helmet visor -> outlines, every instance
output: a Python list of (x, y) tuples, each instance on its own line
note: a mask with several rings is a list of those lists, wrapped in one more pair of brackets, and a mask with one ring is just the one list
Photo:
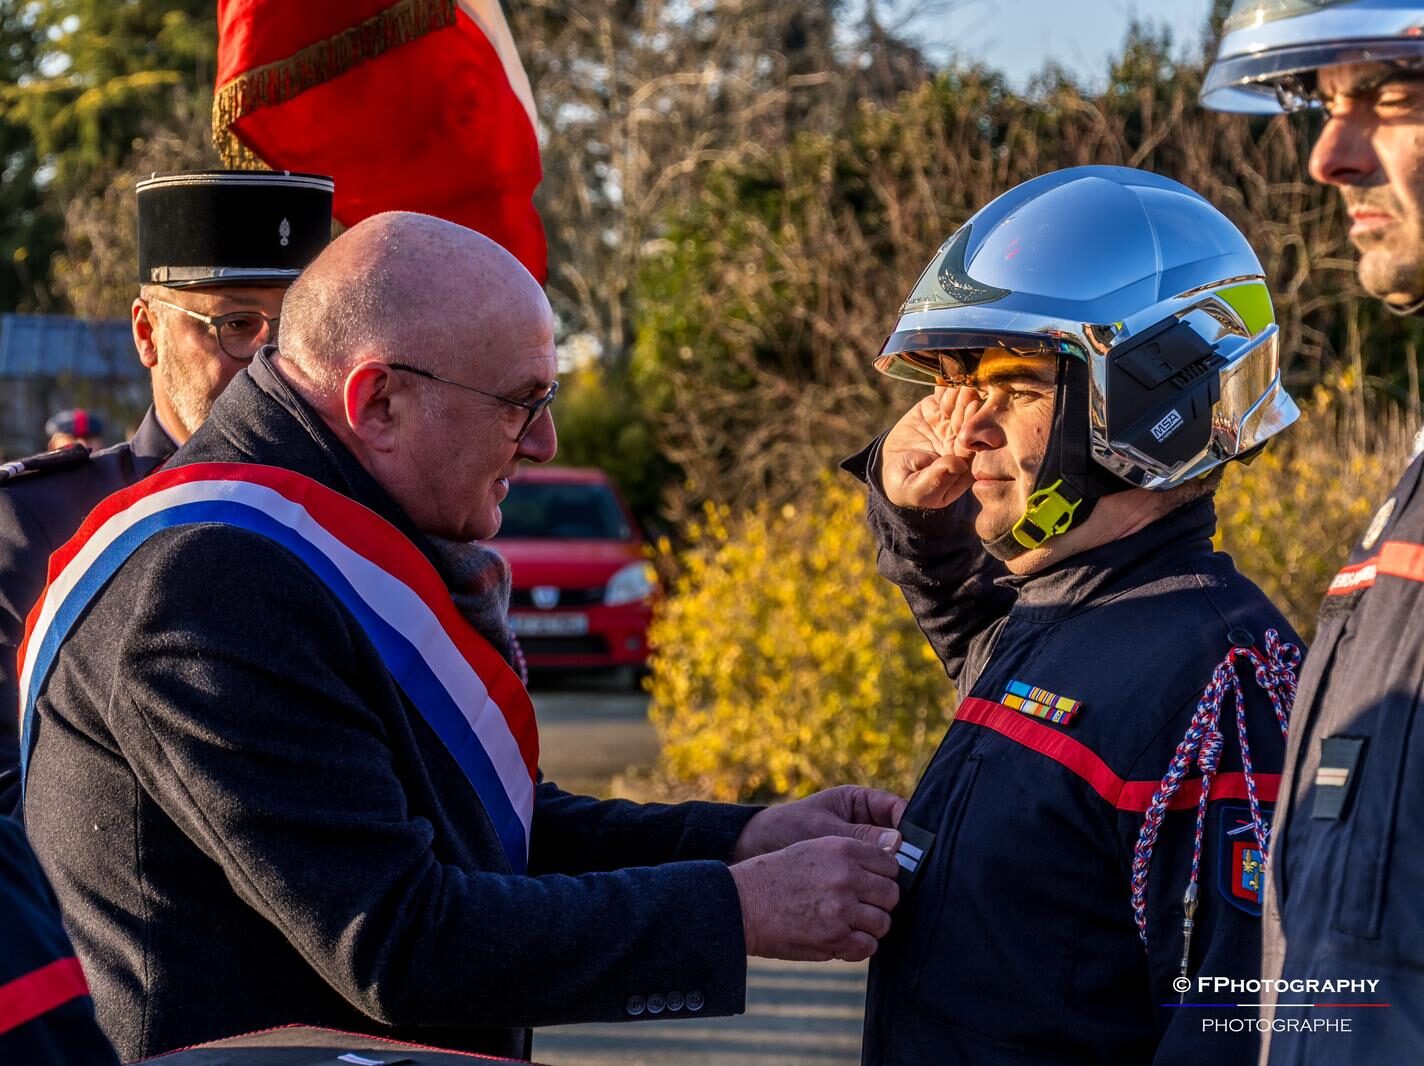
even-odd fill
[(1344, 3), (1351, 0), (1236, 0), (1223, 23), (1223, 34), (1282, 18), (1314, 11)]
[(950, 386), (968, 384), (987, 350), (1006, 352), (1018, 358), (1054, 358), (1065, 353), (1083, 357), (1080, 348), (1068, 339), (1049, 334), (971, 331), (943, 329), (924, 329), (895, 332), (885, 341), (873, 364), (877, 370), (891, 377), (927, 386)]
[(1316, 71), (1323, 67), (1363, 63), (1398, 63), (1412, 67), (1424, 61), (1424, 38), (1412, 37), (1313, 43), (1273, 49), (1218, 60), (1209, 71), (1201, 92), (1201, 105), (1212, 110), (1260, 114), (1298, 111), (1320, 106), (1315, 93)]

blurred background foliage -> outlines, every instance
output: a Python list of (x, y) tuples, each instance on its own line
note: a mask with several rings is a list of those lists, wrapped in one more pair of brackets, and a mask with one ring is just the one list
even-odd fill
[(711, 798), (762, 800), (807, 793), (849, 781), (874, 781), (908, 794), (948, 723), (953, 690), (898, 591), (876, 574), (874, 543), (863, 520), (864, 500), (858, 486), (825, 472), (802, 487), (798, 502), (775, 506), (764, 502), (741, 514), (708, 502), (701, 517), (686, 527), (686, 548), (662, 559), (678, 575), (650, 634), (657, 660), (650, 682), (653, 720), (663, 739), (663, 787)]
[[(722, 795), (793, 795), (840, 776), (903, 782), (932, 739), (949, 694), (894, 591), (876, 580), (850, 492), (825, 474), (918, 397), (913, 388), (875, 376), (868, 367), (912, 281), (938, 245), (977, 208), (1011, 186), (1047, 170), (1095, 162), (1144, 167), (1194, 186), (1241, 225), (1262, 258), (1277, 302), (1288, 381), (1309, 416), (1251, 467), (1230, 471), (1221, 493), (1222, 542), (1306, 631), (1324, 585), (1403, 464), (1418, 415), (1419, 318), (1393, 318), (1359, 290), (1339, 196), (1310, 182), (1304, 168), (1319, 119), (1227, 117), (1202, 111), (1195, 102), (1227, 0), (1192, 42), (1134, 25), (1105, 74), (1048, 67), (1023, 87), (982, 66), (936, 66), (906, 28), (904, 0), (695, 0), (510, 0), (505, 6), (537, 98), (545, 175), (537, 197), (550, 242), (550, 283), (565, 359), (559, 409), (561, 460), (608, 468), (643, 517), (671, 531), (661, 562), (672, 585), (659, 626), (652, 695), (667, 744), (667, 774), (703, 782)], [(206, 134), (217, 36), (212, 0), (0, 0), (0, 309), (127, 317), (133, 267), (132, 184), (141, 173), (216, 163)]]

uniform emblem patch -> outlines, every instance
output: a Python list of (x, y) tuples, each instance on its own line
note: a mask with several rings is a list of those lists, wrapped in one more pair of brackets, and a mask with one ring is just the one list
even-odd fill
[(1362, 549), (1369, 550), (1376, 544), (1384, 530), (1396, 506), (1396, 497), (1390, 497), (1376, 512), (1367, 530), (1361, 543)]
[(1010, 680), (1007, 686), (1005, 694), (1000, 701), (1003, 705), (1026, 714), (1066, 726), (1073, 723), (1081, 709), (1082, 703), (1027, 684), (1017, 680)]
[[(1256, 916), (1261, 915), (1265, 886), (1264, 860), (1260, 843), (1257, 839), (1249, 807), (1228, 805), (1221, 810), (1221, 821), (1218, 887), (1223, 897), (1243, 911)], [(1262, 809), (1266, 832), (1269, 837), (1272, 811)]]

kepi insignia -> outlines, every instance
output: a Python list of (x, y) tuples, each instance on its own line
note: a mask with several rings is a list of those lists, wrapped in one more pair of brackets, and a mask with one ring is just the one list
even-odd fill
[(289, 240), (291, 233), (291, 226), (289, 220), (284, 217), (281, 221), (279, 228), (280, 245), (285, 247), (289, 244)]

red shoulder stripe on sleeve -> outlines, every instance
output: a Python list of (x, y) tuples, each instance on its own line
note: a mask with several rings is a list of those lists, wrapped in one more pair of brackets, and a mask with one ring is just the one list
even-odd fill
[(76, 998), (87, 996), (89, 992), (82, 968), (77, 958), (69, 957), (56, 960), (0, 986), (0, 1035), (8, 1032)]

